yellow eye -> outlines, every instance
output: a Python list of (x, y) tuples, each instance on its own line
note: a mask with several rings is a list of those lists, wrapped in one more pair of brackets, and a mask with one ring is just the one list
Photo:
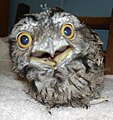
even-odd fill
[(75, 36), (75, 32), (73, 26), (70, 24), (64, 24), (63, 26), (62, 24), (60, 31), (62, 35), (63, 36), (70, 40), (71, 39)]
[(30, 46), (32, 42), (32, 38), (30, 34), (27, 32), (21, 32), (17, 37), (17, 41), (19, 46), (24, 49), (29, 47)]

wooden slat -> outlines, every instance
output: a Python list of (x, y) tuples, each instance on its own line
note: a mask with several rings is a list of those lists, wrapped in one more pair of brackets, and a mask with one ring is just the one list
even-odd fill
[(0, 0), (0, 37), (4, 37), (8, 35), (8, 24), (9, 10), (9, 0)]
[(112, 8), (112, 12), (110, 25), (109, 34), (107, 46), (107, 50), (105, 60), (105, 74), (113, 74), (113, 10)]
[(21, 19), (23, 15), (29, 13), (30, 12), (30, 8), (27, 4), (21, 3), (19, 3), (17, 7), (16, 17), (15, 22), (16, 23)]
[(83, 16), (85, 17), (80, 16), (78, 17), (81, 22), (85, 23), (85, 24), (93, 29), (109, 29), (109, 27), (111, 19), (110, 17), (87, 17)]

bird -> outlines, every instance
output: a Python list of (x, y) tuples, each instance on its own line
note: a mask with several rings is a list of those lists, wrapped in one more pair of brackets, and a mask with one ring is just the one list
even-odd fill
[(104, 75), (104, 68), (103, 57), (102, 42), (97, 33), (82, 22), (78, 18), (78, 17), (58, 7), (55, 7), (46, 9), (38, 13), (34, 13), (26, 14), (21, 18), (19, 22), (15, 24), (9, 36), (9, 44), (10, 42), (9, 49), (11, 58), (13, 65), (12, 70), (27, 81), (30, 91), (30, 95), (37, 101), (43, 105), (48, 106), (51, 108), (56, 107), (64, 106), (79, 107), (84, 107), (88, 108), (89, 104), (91, 100), (99, 98), (100, 92), (102, 88)]

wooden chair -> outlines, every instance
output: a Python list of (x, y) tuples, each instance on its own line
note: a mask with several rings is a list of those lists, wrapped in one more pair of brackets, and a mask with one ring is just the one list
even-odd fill
[(104, 51), (105, 57), (105, 64), (104, 62), (105, 68), (105, 74), (113, 74), (113, 45), (112, 47), (113, 43), (113, 8), (112, 10), (111, 17), (83, 17), (81, 16), (78, 18), (88, 26), (93, 29), (98, 29), (109, 30), (108, 40), (107, 45), (106, 51)]
[[(86, 17), (81, 16), (77, 17), (79, 18), (81, 22), (83, 22), (88, 26), (93, 29), (96, 29), (109, 30), (108, 40), (107, 47), (106, 51), (104, 51), (105, 59), (104, 58), (105, 64), (104, 63), (105, 67), (105, 74), (113, 74), (113, 46), (112, 48), (113, 42), (113, 8), (112, 10), (111, 17), (88, 17), (84, 16)], [(22, 19), (20, 18), (24, 15), (22, 14), (29, 13), (30, 9), (31, 8), (27, 5), (22, 3), (20, 3), (17, 8), (16, 21), (14, 22), (18, 22), (19, 19)]]

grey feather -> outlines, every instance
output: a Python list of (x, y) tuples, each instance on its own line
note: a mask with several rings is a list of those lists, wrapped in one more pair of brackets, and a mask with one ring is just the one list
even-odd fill
[[(52, 9), (47, 10), (49, 11), (44, 11), (40, 13), (25, 15), (14, 27), (10, 36), (10, 52), (12, 61), (14, 65), (13, 70), (21, 76), (27, 79), (28, 83), (31, 87), (31, 93), (34, 98), (38, 101), (43, 104), (51, 107), (58, 106), (67, 106), (78, 107), (76, 106), (82, 107), (86, 107), (89, 105), (89, 101), (95, 98), (97, 93), (99, 92), (103, 81), (103, 62), (102, 43), (98, 36), (94, 31), (90, 29), (85, 25), (81, 24), (77, 17), (72, 15), (71, 14), (57, 8)], [(29, 47), (25, 49), (21, 48), (18, 44), (18, 35), (23, 32), (26, 32), (30, 34), (32, 39), (32, 42)], [(74, 36), (70, 39), (61, 34), (61, 27), (66, 24), (71, 26), (74, 32)], [(37, 59), (30, 59), (34, 57)], [(60, 58), (57, 57), (60, 56)]]

